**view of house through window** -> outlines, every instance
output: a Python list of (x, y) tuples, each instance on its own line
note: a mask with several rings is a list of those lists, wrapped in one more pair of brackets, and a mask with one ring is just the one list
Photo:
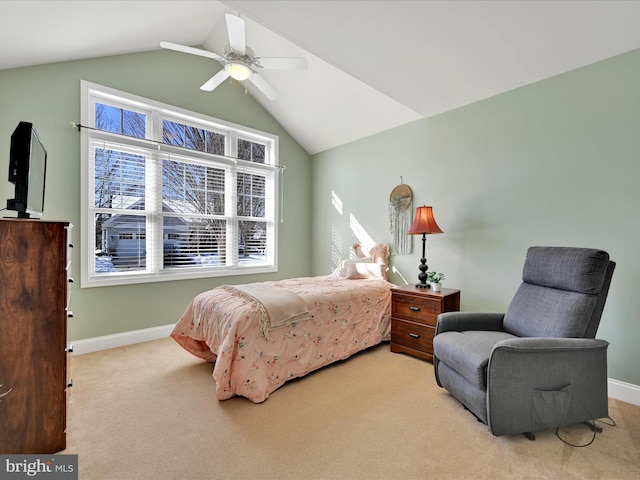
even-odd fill
[(120, 98), (93, 85), (86, 93), (86, 121), (93, 128), (83, 129), (86, 159), (83, 183), (89, 201), (85, 208), (92, 230), (87, 235), (92, 248), (83, 265), (83, 286), (249, 273), (275, 270), (276, 187), (277, 177), (276, 138), (263, 133), (240, 129), (218, 120), (193, 114), (125, 94)]

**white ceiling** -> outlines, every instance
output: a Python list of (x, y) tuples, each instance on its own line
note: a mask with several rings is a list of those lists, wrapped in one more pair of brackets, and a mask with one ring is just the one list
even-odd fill
[[(312, 154), (422, 118), (428, 117), (640, 47), (640, 1), (400, 1), (327, 0), (185, 1), (0, 1), (0, 69), (158, 49), (161, 40), (188, 45), (201, 45), (220, 54), (226, 41), (225, 12), (238, 13), (247, 21), (247, 43), (260, 56), (306, 56), (310, 63), (307, 71), (264, 71), (263, 75), (280, 93), (280, 99), (270, 102), (248, 85), (249, 92), (308, 152)], [(194, 90), (207, 79), (193, 78)], [(196, 56), (193, 61), (213, 61)]]

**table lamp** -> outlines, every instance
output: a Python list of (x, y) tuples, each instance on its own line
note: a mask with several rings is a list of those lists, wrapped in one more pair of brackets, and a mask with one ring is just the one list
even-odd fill
[(427, 277), (427, 271), (428, 267), (426, 263), (425, 251), (426, 243), (426, 234), (432, 234), (443, 233), (434, 218), (431, 206), (417, 206), (413, 223), (407, 233), (408, 234), (422, 234), (422, 256), (419, 267), (420, 272), (418, 276), (419, 282), (415, 286), (419, 288), (430, 288), (426, 281)]

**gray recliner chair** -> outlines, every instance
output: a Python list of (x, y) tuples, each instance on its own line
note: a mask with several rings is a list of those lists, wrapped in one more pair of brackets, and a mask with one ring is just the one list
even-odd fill
[(607, 368), (607, 354), (608, 342), (595, 338), (615, 266), (607, 252), (595, 249), (564, 247), (530, 247), (527, 252), (523, 273), (523, 281), (505, 313), (448, 312), (439, 315), (434, 340), (434, 369), (438, 385), (445, 388), (497, 436), (524, 433), (529, 439), (536, 439), (532, 432), (608, 417)]

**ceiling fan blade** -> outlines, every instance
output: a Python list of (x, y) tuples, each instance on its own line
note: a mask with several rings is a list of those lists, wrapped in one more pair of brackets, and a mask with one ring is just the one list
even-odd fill
[(269, 100), (276, 100), (279, 96), (278, 92), (261, 76), (257, 73), (253, 73), (249, 78), (249, 81), (253, 83)]
[(230, 47), (234, 50), (244, 53), (246, 49), (245, 23), (243, 19), (237, 16), (227, 13), (225, 15)]
[(215, 75), (201, 86), (200, 89), (204, 91), (212, 91), (229, 77), (229, 75), (225, 69), (222, 69)]
[(292, 70), (302, 70), (307, 69), (307, 59), (303, 57), (259, 57), (255, 59), (256, 63), (257, 68)]
[(163, 48), (185, 53), (197, 55), (209, 58), (220, 61), (224, 61), (224, 58), (216, 53), (205, 50), (181, 45), (162, 41), (164, 42), (160, 42), (160, 47)]

